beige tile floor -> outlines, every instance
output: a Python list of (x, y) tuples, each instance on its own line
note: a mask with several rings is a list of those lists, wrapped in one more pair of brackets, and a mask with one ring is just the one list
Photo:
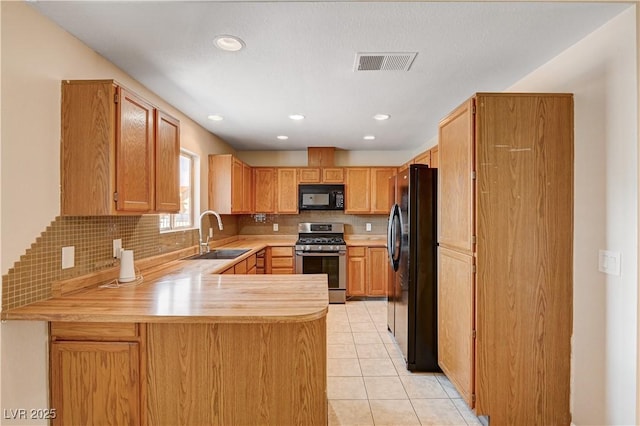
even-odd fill
[(444, 374), (430, 373), (412, 373), (407, 370), (401, 353), (387, 329), (387, 310), (386, 301), (381, 300), (349, 301), (345, 304), (330, 304), (327, 320), (327, 358), (329, 425), (462, 425), (482, 425), (461, 398)]

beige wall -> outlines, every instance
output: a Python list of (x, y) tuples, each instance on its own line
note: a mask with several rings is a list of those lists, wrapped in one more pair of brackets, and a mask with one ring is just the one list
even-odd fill
[[(414, 156), (413, 151), (347, 151), (336, 149), (335, 156), (335, 166), (341, 167), (348, 166), (399, 166)], [(293, 166), (298, 167), (307, 166), (307, 151), (239, 151), (237, 154), (241, 160), (252, 166)]]

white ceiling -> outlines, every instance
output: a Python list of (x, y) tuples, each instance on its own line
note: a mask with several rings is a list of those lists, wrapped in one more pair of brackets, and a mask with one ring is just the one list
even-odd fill
[[(436, 135), (439, 119), (476, 91), (502, 91), (628, 7), (629, 3), (557, 3), (371, 2), (144, 2), (65, 2), (32, 0), (33, 6), (204, 127), (228, 141), (236, 150), (301, 150), (309, 146), (331, 146), (351, 150), (416, 150)], [(419, 52), (409, 71), (353, 71), (357, 52), (414, 52)], [(219, 34), (235, 34), (247, 43), (241, 52), (223, 52), (213, 47), (212, 39)], [(378, 112), (392, 115), (387, 122), (376, 122), (371, 117)], [(287, 118), (290, 113), (303, 113), (307, 119), (297, 123)], [(206, 116), (213, 113), (225, 116), (222, 122), (211, 122)], [(290, 136), (287, 141), (276, 140), (277, 134)], [(374, 141), (362, 140), (368, 134), (377, 136)]]

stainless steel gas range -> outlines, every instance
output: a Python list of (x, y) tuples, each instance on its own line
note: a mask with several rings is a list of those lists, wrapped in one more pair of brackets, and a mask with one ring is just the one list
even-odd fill
[(298, 228), (299, 235), (295, 247), (296, 260), (295, 269), (297, 274), (327, 274), (329, 291), (329, 303), (345, 303), (346, 297), (346, 244), (344, 238), (344, 225), (340, 223), (299, 223)]

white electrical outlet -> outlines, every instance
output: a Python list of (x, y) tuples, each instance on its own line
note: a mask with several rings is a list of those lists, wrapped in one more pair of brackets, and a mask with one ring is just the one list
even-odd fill
[(75, 263), (75, 258), (74, 260), (75, 254), (75, 247), (73, 246), (68, 246), (66, 247), (62, 247), (62, 260), (61, 258), (62, 269), (64, 269), (73, 268)]
[(276, 232), (279, 230), (279, 227), (277, 223), (274, 223), (273, 226), (273, 231)]
[(213, 237), (213, 227), (210, 227), (209, 230), (209, 238), (212, 239)]
[(621, 253), (612, 251), (604, 250), (599, 250), (598, 263), (598, 267), (599, 271), (608, 274), (613, 275), (620, 276), (621, 272)]
[(120, 258), (121, 251), (122, 247), (122, 239), (114, 239), (113, 242), (113, 258)]
[(372, 229), (371, 223), (366, 223), (365, 227), (366, 231), (370, 232)]

